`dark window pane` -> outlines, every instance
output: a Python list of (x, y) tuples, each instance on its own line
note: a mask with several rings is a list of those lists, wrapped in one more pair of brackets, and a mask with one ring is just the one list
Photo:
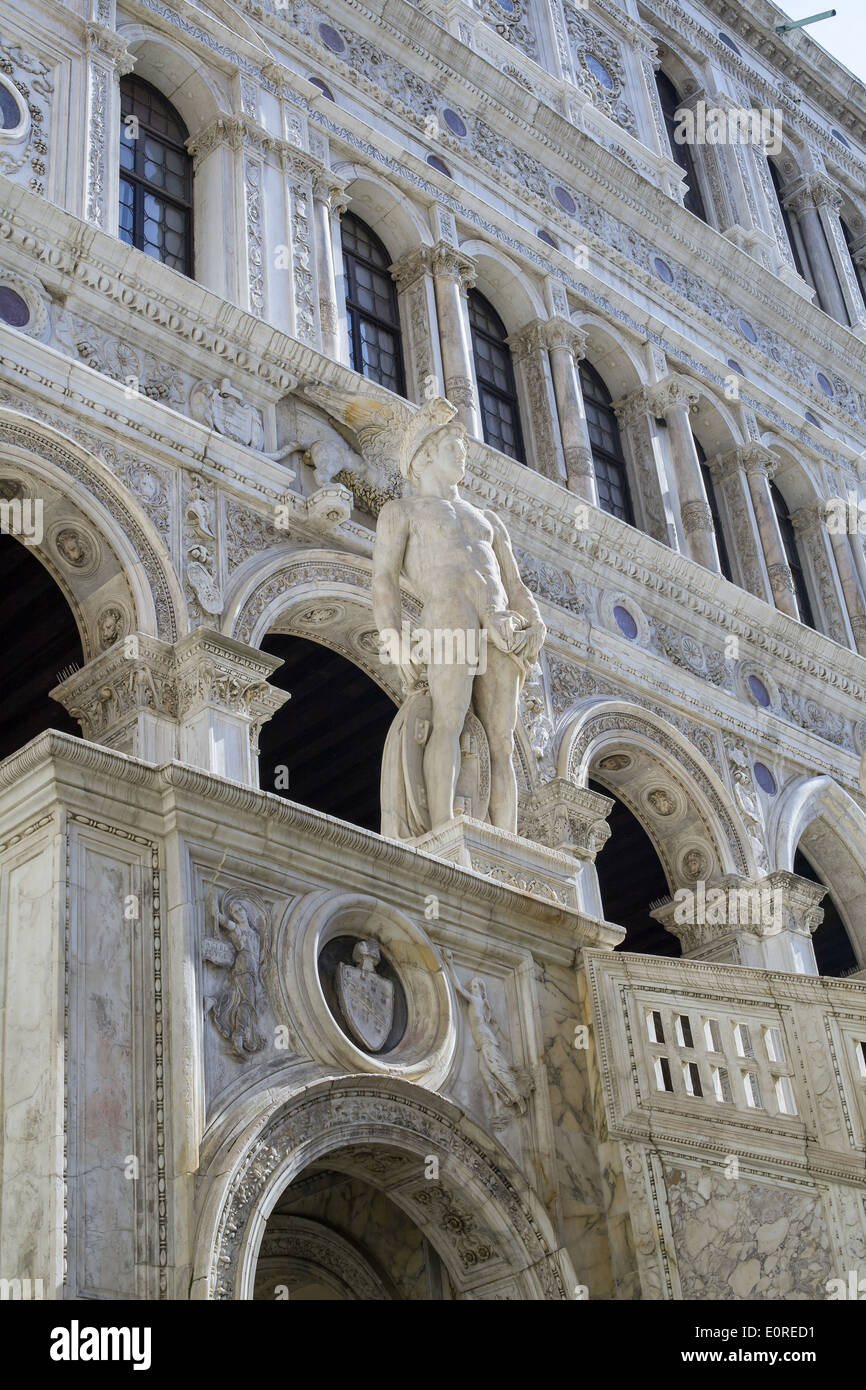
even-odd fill
[(484, 438), (488, 444), (521, 462), (525, 462), (525, 456), (511, 353), (507, 343), (505, 326), (490, 304), (476, 290), (469, 291), (469, 316)]
[(391, 260), (385, 247), (365, 224), (350, 213), (342, 218), (341, 236), (345, 270), (347, 315), (351, 364), (356, 371), (400, 394), (405, 394), (405, 386), (398, 302), (396, 288), (388, 270)]
[(816, 628), (808, 590), (800, 556), (795, 532), (786, 503), (778, 487), (771, 480), (770, 487), (783, 545), (788, 565), (791, 570), (800, 618), (804, 624), (814, 629)]
[(678, 127), (677, 112), (682, 103), (674, 85), (664, 73), (660, 71), (656, 75), (657, 90), (661, 104), (672, 157), (679, 165), (686, 175), (687, 192), (684, 201), (685, 207), (706, 223), (707, 218), (698, 180), (694, 159), (688, 143), (678, 143), (675, 137), (675, 132)]
[(580, 376), (600, 508), (632, 525), (634, 517), (617, 419), (611, 404), (610, 394), (597, 372), (585, 360), (580, 362)]
[[(121, 238), (149, 255), (188, 275), (192, 273), (192, 161), (185, 147), (187, 132), (177, 113), (159, 93), (139, 78), (129, 76), (121, 80), (120, 202), (119, 231)], [(139, 125), (126, 120), (133, 115)]]

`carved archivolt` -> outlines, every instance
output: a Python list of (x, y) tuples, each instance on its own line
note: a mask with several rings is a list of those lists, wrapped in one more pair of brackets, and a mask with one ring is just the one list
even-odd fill
[[(504, 1150), (449, 1100), (392, 1077), (327, 1077), (293, 1095), (270, 1093), (271, 1107), (238, 1135), (235, 1117), (226, 1117), (226, 1139), (202, 1176), (206, 1197), (199, 1225), (194, 1296), (217, 1300), (251, 1298), (268, 1216), (288, 1184), (312, 1162), (360, 1144), (408, 1154), (418, 1182), (410, 1175), (405, 1193), (400, 1185), (389, 1187), (389, 1196), (419, 1224), (447, 1266), (454, 1286), (472, 1298), (492, 1297), (506, 1274), (515, 1282), (519, 1299), (560, 1300), (572, 1297), (576, 1281), (569, 1257), (558, 1247), (549, 1220), (532, 1191)], [(452, 1230), (459, 1209), (461, 1230), (469, 1224), (484, 1236), (484, 1257), (467, 1261), (455, 1247)], [(439, 1159), (439, 1182), (425, 1182), (424, 1167), (430, 1155)]]
[[(643, 745), (646, 754), (667, 770), (688, 801), (690, 808), (711, 840), (719, 872), (735, 871), (748, 876), (755, 874), (754, 859), (746, 832), (730, 806), (725, 790), (710, 767), (665, 725), (625, 702), (605, 702), (582, 713), (562, 741), (559, 762), (562, 776), (578, 785), (585, 785), (592, 760), (602, 745), (614, 742), (623, 746)], [(639, 818), (643, 812), (634, 806)]]
[[(75, 593), (76, 574), (90, 571), (90, 560), (97, 561), (100, 540), (108, 552), (117, 557), (117, 573), (123, 572), (134, 588), (135, 630), (173, 642), (186, 631), (186, 615), (170, 559), (147, 520), (124, 499), (118, 487), (95, 462), (88, 462), (82, 453), (51, 428), (4, 409), (0, 413), (0, 443), (21, 452), (10, 464), (19, 471), (30, 472), (53, 485), (59, 493), (86, 501), (87, 530), (93, 531), (93, 538), (69, 525), (49, 530), (48, 566), (56, 578), (59, 572), (66, 578), (65, 591)], [(99, 643), (88, 622), (82, 625), (86, 657), (99, 650)]]

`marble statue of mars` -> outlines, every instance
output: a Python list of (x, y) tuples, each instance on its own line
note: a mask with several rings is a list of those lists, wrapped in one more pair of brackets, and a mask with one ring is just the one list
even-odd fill
[(505, 526), (493, 512), (480, 509), (457, 492), (465, 473), (467, 446), (465, 432), (449, 402), (439, 398), (426, 402), (402, 434), (398, 458), (401, 473), (415, 487), (415, 494), (388, 501), (379, 514), (373, 560), (373, 600), (375, 620), (380, 633), (401, 629), (400, 573), (423, 600), (422, 628), (435, 639), (437, 632), (466, 633), (465, 652), (477, 654), (480, 637), (486, 660), (429, 661), (425, 671), (410, 659), (399, 667), (407, 694), (426, 678), (432, 703), (432, 727), (424, 750), (423, 771), (431, 827), (435, 831), (453, 819), (455, 789), (460, 766), (460, 738), (470, 706), (487, 734), (490, 758), (489, 820), (495, 827), (516, 831), (517, 790), (512, 758), (520, 689), (544, 642), (546, 630), (534, 598), (520, 576)]

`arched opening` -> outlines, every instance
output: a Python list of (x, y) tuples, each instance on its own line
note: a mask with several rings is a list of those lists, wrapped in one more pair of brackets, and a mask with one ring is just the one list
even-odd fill
[(733, 583), (733, 576), (724, 528), (720, 513), (714, 481), (704, 448), (697, 436), (693, 435), (704, 484), (705, 491), (712, 518), (722, 576)]
[[(830, 888), (821, 904), (824, 916), (821, 926), (813, 933), (812, 940), (819, 976), (842, 977), (859, 971), (860, 967)], [(801, 877), (828, 887), (803, 850), (798, 848), (794, 859), (793, 872)]]
[(667, 878), (652, 841), (638, 819), (608, 786), (589, 780), (590, 790), (614, 797), (614, 806), (608, 818), (611, 836), (595, 861), (605, 919), (625, 928), (626, 937), (616, 950), (643, 954), (678, 957), (682, 954), (679, 940), (650, 915), (651, 909), (669, 897)]
[(0, 683), (0, 760), (4, 759), (50, 727), (80, 737), (80, 725), (48, 694), (63, 678), (83, 663), (82, 647), (75, 620), (60, 588), (32, 550), (9, 534), (0, 533), (0, 584), (9, 601), (0, 608), (0, 649), (3, 655)]
[(257, 1260), (254, 1297), (258, 1301), (286, 1298), (296, 1301), (437, 1301), (454, 1297), (446, 1266), (418, 1226), (382, 1188), (417, 1167), (417, 1161), (397, 1148), (383, 1147), (374, 1151), (361, 1144), (347, 1147), (309, 1165), (281, 1194), (268, 1220)]
[(671, 156), (684, 172), (686, 179), (685, 207), (704, 222), (708, 221), (694, 157), (689, 144), (677, 139), (680, 124), (678, 113), (682, 105), (679, 94), (673, 82), (662, 70), (656, 72), (656, 85), (666, 127)]
[(816, 629), (812, 607), (794, 527), (785, 498), (776, 483), (771, 481), (769, 485), (787, 562), (791, 571), (800, 619), (803, 623), (811, 628)]
[(396, 711), (393, 702), (357, 665), (320, 643), (298, 636), (270, 632), (260, 644), (264, 651), (285, 661), (271, 677), (270, 683), (290, 692), (291, 698), (264, 727), (260, 738), (260, 787), (352, 823), (379, 832), (381, 816), (379, 782), (385, 738)]
[(526, 461), (513, 363), (505, 326), (493, 307), (477, 290), (469, 290), (468, 295), (469, 317), (484, 439), (490, 446), (521, 462)]
[(618, 421), (612, 403), (610, 392), (599, 374), (584, 358), (580, 363), (579, 372), (598, 493), (599, 507), (631, 525), (635, 524), (633, 507)]
[(188, 276), (193, 276), (192, 204), (193, 200), (193, 163), (185, 145), (190, 134), (179, 113), (158, 90), (139, 76), (127, 75), (120, 80), (121, 108), (119, 204), (119, 239)]
[(397, 290), (389, 270), (393, 259), (384, 245), (367, 224), (351, 213), (345, 213), (341, 223), (342, 248), (345, 276), (346, 306), (351, 364), (354, 370), (400, 395), (405, 395), (405, 373)]

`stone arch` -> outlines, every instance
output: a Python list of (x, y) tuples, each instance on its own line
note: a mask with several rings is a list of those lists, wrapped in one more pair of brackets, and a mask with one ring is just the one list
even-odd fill
[[(20, 479), (26, 493), (42, 488), (45, 529), (43, 544), (31, 547), (64, 591), (80, 630), (85, 661), (96, 655), (104, 647), (99, 635), (99, 619), (109, 605), (120, 609), (126, 632), (136, 631), (173, 643), (189, 629), (183, 594), (168, 553), (147, 514), (94, 456), (50, 425), (0, 407), (0, 446), (4, 476)], [(63, 554), (62, 526), (68, 517), (68, 529), (80, 528), (85, 560), (72, 563)]]
[(571, 314), (572, 322), (586, 335), (586, 361), (598, 372), (614, 401), (628, 395), (647, 381), (646, 369), (639, 354), (625, 338), (602, 319), (593, 313), (579, 311)]
[(256, 1286), (263, 1274), (276, 1280), (288, 1275), (301, 1279), (313, 1275), (320, 1284), (334, 1293), (341, 1301), (390, 1301), (394, 1296), (371, 1262), (344, 1237), (316, 1221), (297, 1216), (281, 1216), (271, 1219), (264, 1234), (256, 1270)]
[(362, 219), (381, 240), (395, 262), (405, 254), (431, 242), (429, 227), (419, 210), (408, 200), (399, 196), (393, 185), (370, 169), (355, 162), (343, 162), (335, 165), (333, 173), (345, 182), (350, 211)]
[[(145, 24), (120, 24), (118, 31), (133, 57), (135, 74), (155, 87), (179, 112), (192, 139), (222, 112), (231, 111), (233, 104), (231, 87), (216, 68), (202, 64), (185, 45)], [(270, 57), (263, 49), (263, 57)]]
[[(418, 1225), (444, 1262), (457, 1291), (468, 1298), (566, 1299), (572, 1296), (576, 1281), (570, 1260), (558, 1244), (542, 1204), (506, 1152), (452, 1102), (399, 1079), (353, 1075), (338, 1077), (326, 1076), (296, 1090), (271, 1091), (252, 1102), (246, 1113), (225, 1115), (201, 1176), (207, 1189), (198, 1226), (192, 1297), (243, 1300), (251, 1297), (258, 1254), (268, 1216), (288, 1184), (312, 1163), (356, 1145), (384, 1156), (390, 1151), (409, 1160), (405, 1179), (388, 1188), (388, 1196)], [(425, 1162), (431, 1155), (439, 1160), (439, 1182), (425, 1179)]]
[(849, 793), (829, 776), (812, 777), (804, 776), (793, 780), (776, 801), (769, 819), (767, 837), (773, 869), (792, 871), (797, 848), (802, 848), (832, 895), (861, 968), (866, 969), (866, 814)]
[(710, 390), (702, 381), (689, 379), (700, 399), (690, 413), (690, 420), (695, 438), (700, 442), (708, 460), (715, 455), (745, 444), (747, 440), (733, 410), (720, 400), (717, 394)]
[(518, 332), (535, 319), (546, 319), (548, 315), (540, 287), (518, 267), (516, 263), (494, 246), (480, 239), (469, 239), (460, 244), (460, 251), (476, 262), (476, 289), (488, 300), (504, 323), (509, 334)]
[[(380, 662), (373, 639), (374, 627), (371, 590), (372, 563), (369, 558), (322, 549), (295, 552), (289, 557), (276, 557), (262, 569), (260, 556), (251, 573), (249, 565), (241, 568), (235, 589), (227, 598), (222, 631), (251, 646), (259, 646), (267, 632), (276, 631), (310, 638), (332, 648), (359, 666), (399, 704), (399, 681), (394, 668)], [(419, 599), (403, 586), (404, 616), (411, 623), (417, 621), (421, 610)]]
[(820, 499), (822, 490), (818, 462), (811, 463), (791, 451), (789, 444), (781, 439), (771, 430), (762, 434), (761, 443), (773, 453), (778, 462), (774, 480), (782, 492), (791, 513)]
[[(682, 734), (658, 716), (627, 700), (602, 698), (586, 701), (567, 723), (559, 743), (558, 774), (580, 786), (586, 786), (591, 773), (630, 809), (651, 839), (672, 891), (699, 878), (710, 881), (731, 873), (751, 878), (756, 874), (754, 852), (724, 784), (702, 753)], [(619, 753), (630, 761), (617, 770), (598, 767), (602, 759)], [(661, 790), (667, 796), (658, 803), (663, 809), (657, 812), (652, 797)]]

